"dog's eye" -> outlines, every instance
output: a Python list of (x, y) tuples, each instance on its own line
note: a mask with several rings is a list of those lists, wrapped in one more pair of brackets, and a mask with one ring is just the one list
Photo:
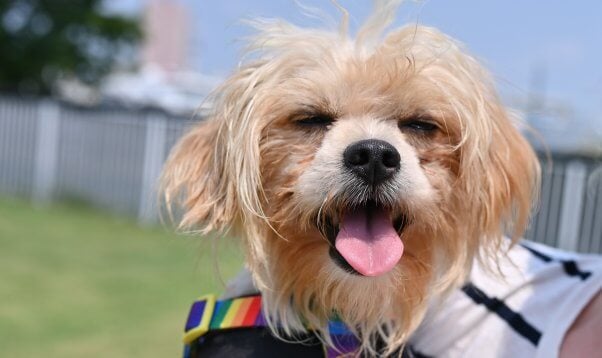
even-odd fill
[(433, 132), (438, 129), (437, 125), (429, 121), (418, 119), (412, 119), (414, 120), (401, 121), (399, 124), (400, 129), (404, 130), (405, 129), (411, 130), (416, 132), (429, 133)]
[(296, 121), (296, 123), (302, 126), (313, 127), (325, 127), (332, 124), (334, 122), (334, 118), (331, 118), (333, 117), (326, 115), (321, 114), (317, 115), (313, 115), (302, 118)]

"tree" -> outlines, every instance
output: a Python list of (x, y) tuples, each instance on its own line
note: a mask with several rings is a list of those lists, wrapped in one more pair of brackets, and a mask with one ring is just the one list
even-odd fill
[(100, 0), (1, 0), (0, 5), (0, 91), (17, 91), (22, 93), (39, 94), (50, 93), (58, 78), (77, 79), (88, 84), (95, 84), (110, 71), (120, 55), (132, 49), (141, 38), (141, 30), (136, 20), (102, 12)]

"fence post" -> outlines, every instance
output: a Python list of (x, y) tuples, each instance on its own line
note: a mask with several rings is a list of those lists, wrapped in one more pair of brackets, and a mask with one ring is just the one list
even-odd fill
[(583, 197), (586, 181), (587, 167), (583, 162), (577, 161), (571, 161), (566, 165), (565, 172), (565, 180), (564, 184), (558, 236), (558, 245), (561, 249), (573, 251), (577, 250), (582, 217)]
[(53, 193), (55, 189), (56, 173), (59, 137), (60, 113), (60, 108), (59, 104), (51, 100), (43, 100), (38, 105), (35, 161), (33, 186), (32, 196), (35, 203), (44, 205), (49, 203), (53, 198)]
[(145, 225), (150, 224), (156, 221), (158, 214), (156, 185), (162, 169), (165, 153), (167, 119), (164, 114), (152, 113), (146, 117), (146, 128), (144, 158), (142, 178), (142, 183), (140, 200), (138, 214), (138, 223)]

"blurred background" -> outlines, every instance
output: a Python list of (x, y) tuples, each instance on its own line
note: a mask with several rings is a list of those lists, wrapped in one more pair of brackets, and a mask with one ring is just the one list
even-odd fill
[[(235, 246), (223, 240), (217, 245), (188, 236), (178, 236), (160, 222), (156, 202), (156, 181), (169, 150), (186, 129), (203, 118), (211, 104), (203, 98), (237, 66), (244, 40), (252, 32), (239, 20), (254, 17), (280, 17), (300, 25), (322, 25), (313, 8), (319, 7), (327, 23), (335, 24), (340, 15), (328, 0), (201, 1), (187, 0), (4, 0), (0, 2), (0, 346), (5, 357), (147, 356), (162, 357), (180, 355), (180, 336), (189, 305), (198, 294), (223, 291), (223, 282), (242, 266), (242, 256)], [(500, 0), (486, 2), (433, 0), (403, 4), (396, 25), (412, 22), (435, 26), (464, 43), (493, 73), (504, 101), (518, 112), (534, 130), (524, 130), (540, 154), (544, 168), (541, 201), (526, 236), (537, 241), (579, 252), (602, 253), (602, 66), (602, 2), (584, 0), (577, 5), (564, 1), (510, 3)], [(370, 11), (371, 1), (339, 1), (352, 13), (351, 28), (356, 29)]]

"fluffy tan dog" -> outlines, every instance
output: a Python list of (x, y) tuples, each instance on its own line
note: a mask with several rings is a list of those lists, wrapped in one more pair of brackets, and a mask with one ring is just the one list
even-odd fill
[(242, 237), (248, 266), (263, 297), (270, 320), (290, 331), (304, 331), (307, 322), (327, 337), (326, 322), (335, 313), (361, 338), (363, 350), (373, 351), (376, 340), (384, 340), (389, 353), (400, 347), (421, 321), (428, 300), (462, 284), (475, 258), (491, 258), (497, 255), (505, 233), (519, 238), (527, 222), (539, 178), (538, 161), (494, 90), (489, 74), (454, 40), (432, 28), (412, 25), (381, 35), (392, 20), (397, 1), (379, 1), (374, 12), (354, 38), (348, 36), (344, 19), (341, 32), (304, 29), (282, 22), (257, 23), (259, 33), (251, 45), (254, 54), (216, 91), (213, 115), (182, 138), (169, 159), (163, 179), (167, 202), (182, 202), (185, 209), (180, 226), (206, 233), (218, 231)]

